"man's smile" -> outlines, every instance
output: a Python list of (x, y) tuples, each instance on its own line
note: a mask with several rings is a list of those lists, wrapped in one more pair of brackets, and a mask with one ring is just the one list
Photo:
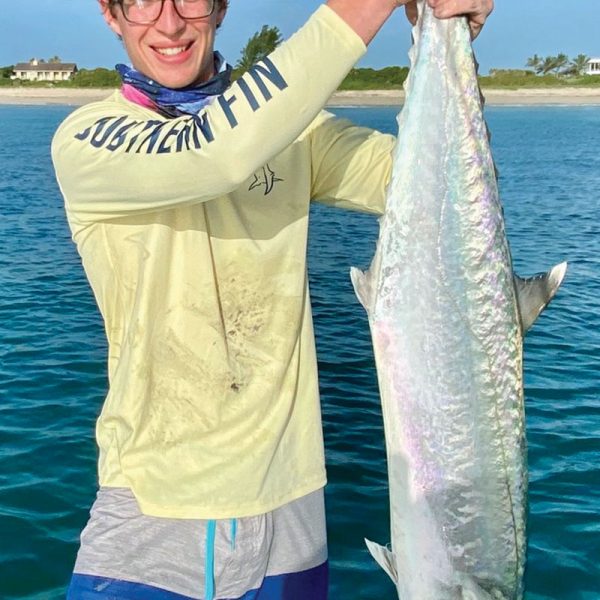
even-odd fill
[(175, 46), (174, 45), (168, 46), (160, 46), (150, 45), (153, 51), (163, 57), (174, 57), (179, 56), (184, 53), (190, 50), (194, 43), (195, 42), (191, 41), (186, 43), (181, 43)]

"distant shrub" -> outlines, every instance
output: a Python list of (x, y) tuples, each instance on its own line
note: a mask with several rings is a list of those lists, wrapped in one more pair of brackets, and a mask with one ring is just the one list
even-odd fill
[(339, 90), (373, 90), (396, 89), (401, 88), (408, 75), (409, 70), (408, 67), (399, 67), (393, 66), (377, 70), (370, 68), (355, 68), (351, 70), (340, 86)]
[(499, 69), (490, 69), (489, 76), (493, 78), (512, 77), (525, 77), (523, 78), (531, 77), (535, 77), (536, 73), (530, 70), (514, 69)]
[(42, 84), (25, 80), (15, 79), (10, 79), (0, 78), (0, 86), (25, 87), (53, 87), (48, 81)]
[(112, 88), (120, 86), (121, 81), (119, 76), (116, 71), (104, 68), (97, 68), (92, 70), (84, 69), (79, 70), (71, 79), (68, 83), (68, 87), (108, 87)]
[(600, 76), (596, 75), (584, 75), (579, 77), (575, 80), (570, 80), (570, 84), (576, 83), (576, 85), (585, 86), (595, 87), (600, 86)]
[(523, 87), (560, 87), (565, 86), (565, 81), (554, 75), (540, 75), (530, 74), (526, 71), (510, 70), (495, 70), (494, 75), (484, 76), (479, 77), (480, 85), (484, 87), (518, 88)]
[(13, 73), (14, 69), (14, 65), (10, 65), (12, 66), (8, 66), (0, 67), (0, 79), (9, 79), (9, 81)]

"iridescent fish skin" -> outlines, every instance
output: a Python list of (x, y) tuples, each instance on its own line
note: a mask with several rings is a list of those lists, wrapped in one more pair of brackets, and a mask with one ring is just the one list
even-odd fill
[(413, 33), (415, 39), (405, 104), (399, 118), (399, 135), (394, 157), (394, 167), (375, 257), (367, 273), (351, 272), (357, 294), (369, 314), (385, 423), (391, 510), (391, 551), (368, 541), (370, 551), (396, 583), (400, 600), (522, 599), (526, 546), (527, 467), (522, 374), (524, 320), (519, 308), (537, 316), (559, 286), (567, 266), (556, 267), (548, 276), (521, 283), (526, 298), (529, 284), (538, 304), (520, 307), (498, 192), (496, 175), (484, 119), (469, 31), (465, 19), (437, 20), (429, 7), (419, 0), (420, 20)]

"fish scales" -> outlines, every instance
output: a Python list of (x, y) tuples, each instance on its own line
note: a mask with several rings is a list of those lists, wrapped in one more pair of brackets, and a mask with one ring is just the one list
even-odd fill
[(352, 278), (358, 295), (368, 312), (376, 359), (385, 426), (391, 509), (391, 552), (370, 542), (369, 549), (394, 580), (401, 600), (521, 599), (526, 545), (525, 531), (527, 479), (525, 429), (522, 381), (522, 324), (487, 129), (484, 121), (469, 31), (465, 19), (438, 20), (421, 0), (404, 107), (399, 117), (399, 135), (394, 154), (394, 167), (375, 256), (369, 271), (363, 274), (353, 269)]

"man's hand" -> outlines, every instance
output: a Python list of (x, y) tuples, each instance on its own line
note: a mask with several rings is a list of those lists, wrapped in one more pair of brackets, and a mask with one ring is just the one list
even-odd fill
[[(410, 21), (415, 25), (417, 18), (417, 6), (415, 0), (327, 0), (326, 4), (333, 10), (361, 37), (365, 44), (369, 44), (384, 23), (398, 7), (405, 5), (406, 12)], [(434, 9), (434, 14), (441, 19), (459, 15), (467, 15), (473, 38), (478, 35), (488, 15), (492, 12), (494, 0), (426, 0)]]
[(369, 44), (384, 23), (398, 7), (412, 1), (413, 0), (327, 0), (326, 4), (344, 20), (361, 38), (365, 44)]
[[(433, 8), (435, 16), (439, 18), (448, 18), (460, 15), (467, 15), (472, 37), (474, 40), (479, 34), (487, 18), (493, 10), (494, 6), (494, 0), (427, 0), (428, 4)], [(405, 7), (407, 16), (412, 25), (416, 24), (417, 18), (417, 8), (416, 1), (412, 0)]]

